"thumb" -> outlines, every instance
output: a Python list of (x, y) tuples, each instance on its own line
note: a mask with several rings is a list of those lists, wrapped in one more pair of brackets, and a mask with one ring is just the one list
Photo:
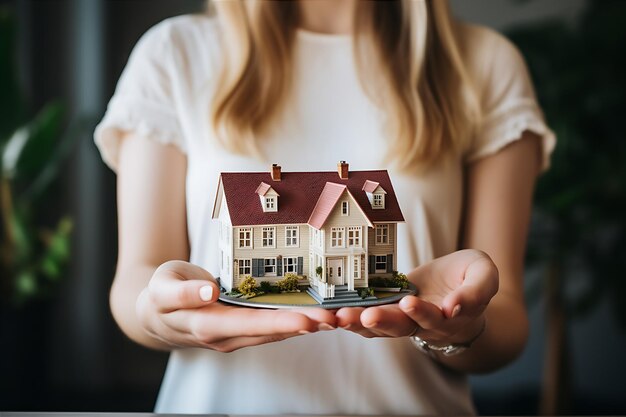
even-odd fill
[(154, 302), (160, 312), (168, 312), (181, 309), (189, 309), (198, 308), (214, 302), (218, 299), (220, 291), (215, 279), (209, 272), (198, 266), (187, 262), (179, 261), (170, 261), (161, 265), (155, 272), (148, 285), (150, 300)]
[(442, 305), (442, 309), (447, 317), (455, 317), (462, 312), (469, 314), (478, 314), (484, 310), (498, 290), (499, 282), (499, 278), (498, 269), (490, 258), (486, 257), (480, 257), (468, 265), (465, 271), (462, 284), (444, 298)]

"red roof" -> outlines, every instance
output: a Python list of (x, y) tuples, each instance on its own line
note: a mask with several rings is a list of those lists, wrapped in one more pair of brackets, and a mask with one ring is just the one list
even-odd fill
[[(329, 182), (329, 190), (342, 190), (347, 188), (371, 222), (403, 222), (404, 219), (388, 174), (386, 170), (374, 171), (350, 171), (348, 179), (342, 181), (337, 172), (282, 172), (281, 181), (272, 181), (270, 172), (221, 173), (221, 179), (231, 220), (233, 226), (240, 226), (270, 224), (283, 224), (308, 223), (310, 218), (314, 222), (313, 212)], [(255, 192), (262, 181), (268, 184), (280, 195), (277, 212), (263, 212), (260, 201)], [(385, 209), (372, 209), (363, 187), (366, 180), (377, 182), (387, 193), (385, 199)], [(327, 205), (328, 198), (324, 198), (323, 202)], [(334, 201), (334, 205), (341, 194)], [(329, 195), (334, 193), (327, 191)]]

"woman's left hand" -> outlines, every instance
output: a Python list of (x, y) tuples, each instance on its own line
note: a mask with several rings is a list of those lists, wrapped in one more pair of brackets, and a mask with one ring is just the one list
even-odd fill
[(484, 310), (498, 290), (498, 270), (490, 257), (483, 252), (475, 250), (461, 250), (434, 260), (417, 268), (408, 274), (408, 278), (418, 289), (418, 296), (406, 296), (399, 303), (366, 308), (342, 308), (336, 312), (339, 326), (368, 338), (375, 337), (392, 337), (417, 336), (435, 345), (444, 345), (466, 343), (480, 334), (485, 324)]

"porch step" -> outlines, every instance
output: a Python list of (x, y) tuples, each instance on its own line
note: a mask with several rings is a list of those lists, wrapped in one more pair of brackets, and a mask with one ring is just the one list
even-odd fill
[(307, 288), (307, 293), (319, 303), (324, 305), (341, 304), (351, 302), (376, 299), (377, 297), (369, 296), (364, 299), (359, 296), (358, 291), (354, 290), (348, 290), (346, 286), (335, 286), (335, 297), (323, 299), (320, 294), (312, 287)]

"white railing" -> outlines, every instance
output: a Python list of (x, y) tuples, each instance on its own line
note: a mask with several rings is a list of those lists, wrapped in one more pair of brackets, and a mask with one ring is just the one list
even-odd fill
[(335, 285), (322, 282), (318, 282), (318, 292), (322, 298), (334, 298), (335, 294)]

